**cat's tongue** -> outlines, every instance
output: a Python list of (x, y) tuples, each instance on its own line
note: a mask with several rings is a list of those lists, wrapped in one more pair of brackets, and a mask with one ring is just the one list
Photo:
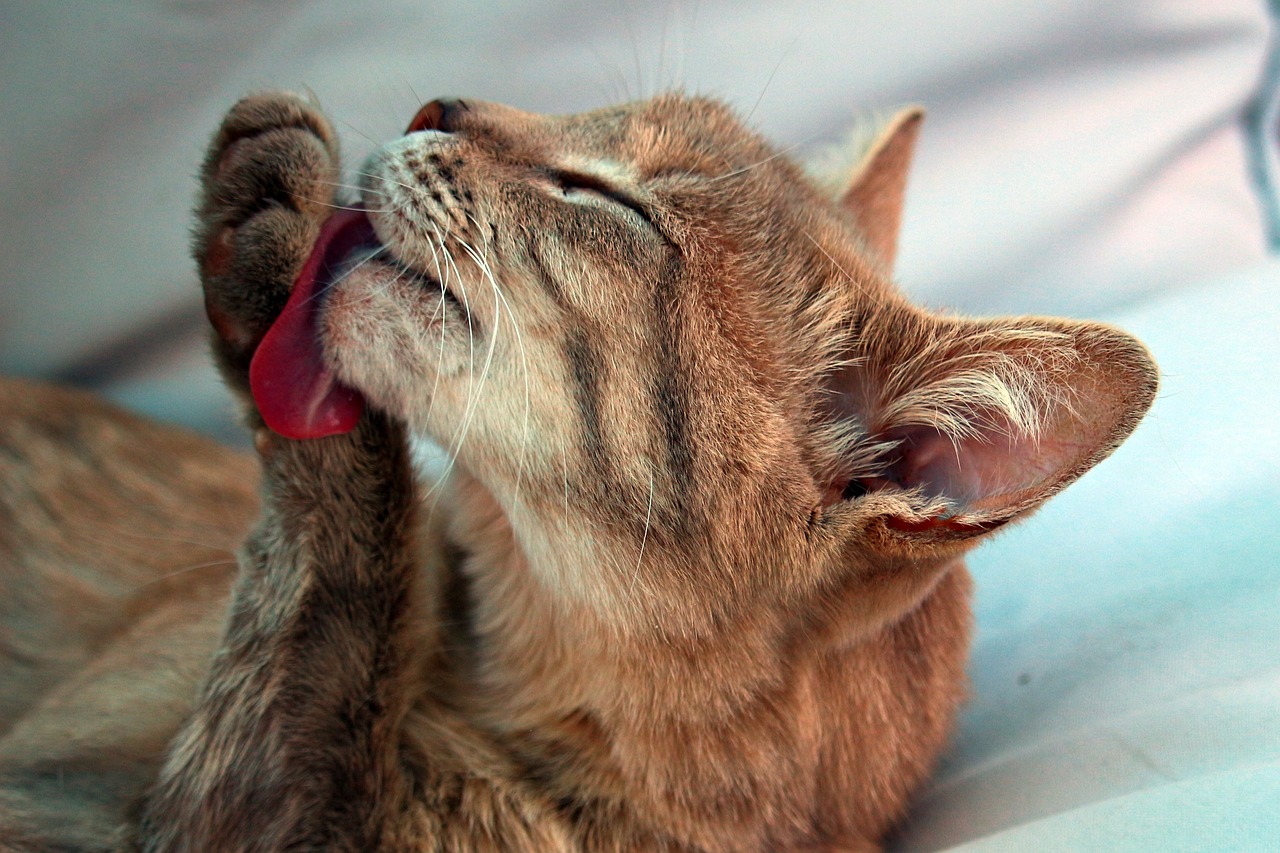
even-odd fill
[(324, 223), (315, 246), (300, 271), (286, 306), (263, 338), (251, 362), (249, 374), (251, 394), (267, 426), (287, 438), (308, 439), (346, 433), (355, 428), (365, 405), (361, 393), (339, 383), (324, 359), (318, 335), (318, 317), (325, 290), (332, 282), (336, 267), (358, 247), (378, 244), (371, 225), (363, 210), (337, 212)]

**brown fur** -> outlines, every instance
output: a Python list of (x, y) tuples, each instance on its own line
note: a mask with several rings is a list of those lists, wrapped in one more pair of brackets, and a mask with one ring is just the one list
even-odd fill
[[(579, 851), (874, 850), (940, 752), (964, 692), (969, 580), (960, 558), (982, 535), (1032, 510), (1108, 454), (1132, 430), (1155, 394), (1155, 368), (1139, 343), (1104, 325), (1044, 319), (977, 321), (928, 314), (905, 303), (888, 282), (918, 112), (903, 114), (871, 148), (839, 198), (831, 198), (715, 102), (675, 95), (579, 116), (546, 118), (484, 103), (430, 104), (415, 122), (439, 133), (409, 135), (364, 166), (362, 199), (385, 245), (418, 276), (375, 261), (348, 275), (326, 298), (322, 336), (327, 360), (372, 403), (355, 433), (304, 442), (275, 436), (249, 411), (262, 469), (261, 508), (252, 499), (253, 467), (240, 457), (63, 392), (6, 384), (0, 443), (0, 555), (5, 561), (5, 736), (0, 742), (0, 841), (15, 849)], [(236, 389), (334, 200), (336, 139), (318, 111), (290, 95), (259, 95), (237, 104), (214, 140), (206, 166), (196, 245), (220, 365)], [(425, 488), (412, 475), (406, 430), (430, 434), (453, 459), (445, 482)], [(222, 624), (228, 572), (213, 566), (256, 513)]]

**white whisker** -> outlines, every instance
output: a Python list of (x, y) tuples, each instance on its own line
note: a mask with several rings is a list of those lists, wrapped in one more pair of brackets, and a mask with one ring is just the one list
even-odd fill
[[(488, 243), (486, 238), (484, 254), (477, 252), (474, 247), (464, 240), (459, 239), (459, 243), (468, 253), (479, 268), (491, 287), (500, 309), (504, 308), (511, 323), (520, 360), (523, 377), (524, 391), (524, 406), (520, 452), (517, 464), (517, 476), (512, 505), (518, 504), (525, 471), (526, 453), (529, 436), (529, 419), (531, 408), (531, 394), (527, 355), (520, 326), (514, 310), (498, 282), (487, 259)], [(475, 220), (467, 216), (483, 235), (483, 231)]]
[(816, 138), (816, 134), (794, 143), (760, 160), (724, 174), (708, 178), (708, 182), (716, 182), (732, 178), (750, 171), (778, 159), (785, 157), (797, 149), (810, 143)]
[(221, 566), (233, 566), (237, 565), (237, 559), (225, 559), (212, 560), (194, 564), (169, 572), (149, 580), (132, 588), (131, 592), (135, 593), (143, 589), (191, 572)]
[(799, 39), (798, 34), (783, 51), (768, 77), (760, 93), (751, 109), (742, 119), (743, 124), (748, 124), (763, 101), (765, 96), (779, 71), (795, 47)]
[[(479, 380), (475, 380), (475, 332), (472, 323), (472, 308), (462, 281), (462, 276), (452, 255), (448, 250), (446, 237), (435, 223), (430, 224), (447, 263), (453, 270), (458, 279), (458, 285), (468, 324), (470, 378), (468, 386), (468, 399), (459, 427), (455, 430), (448, 447), (449, 457), (441, 482), (447, 479), (457, 462), (473, 422), (483, 390), (488, 380), (497, 342), (497, 325), (492, 329), (484, 363)], [(432, 513), (441, 495), (436, 494), (432, 507)]]
[(861, 292), (866, 293), (862, 284), (829, 253), (825, 247), (823, 247), (811, 233), (805, 231), (805, 236), (827, 259), (851, 284)]

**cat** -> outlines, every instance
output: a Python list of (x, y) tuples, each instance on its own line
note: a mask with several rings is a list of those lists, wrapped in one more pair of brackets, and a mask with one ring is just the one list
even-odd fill
[[(0, 554), (5, 574), (4, 738), (0, 741), (0, 843), (17, 850), (875, 851), (935, 762), (965, 694), (970, 582), (962, 557), (986, 535), (1032, 511), (1114, 450), (1152, 404), (1158, 375), (1146, 348), (1125, 333), (1098, 323), (1039, 318), (973, 320), (911, 306), (891, 285), (908, 166), (923, 114), (910, 108), (890, 120), (835, 190), (816, 182), (716, 101), (677, 93), (579, 115), (546, 117), (480, 101), (434, 100), (363, 166), (355, 198), (342, 194), (336, 134), (313, 103), (271, 92), (236, 103), (215, 135), (203, 171), (195, 245), (217, 364), (244, 406), (258, 462), (73, 393), (13, 382), (2, 385)], [(447, 454), (438, 480), (419, 481), (411, 453), (415, 436), (430, 436)]]

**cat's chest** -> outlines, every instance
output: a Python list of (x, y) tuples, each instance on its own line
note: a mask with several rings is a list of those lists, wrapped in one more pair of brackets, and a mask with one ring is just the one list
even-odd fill
[(948, 574), (919, 607), (900, 622), (862, 642), (840, 648), (814, 643), (758, 662), (772, 671), (736, 696), (700, 713), (694, 697), (706, 698), (706, 688), (690, 684), (684, 689), (691, 705), (655, 705), (631, 700), (669, 688), (673, 674), (656, 665), (649, 673), (621, 673), (590, 659), (572, 665), (564, 658), (566, 638), (545, 635), (546, 646), (506, 642), (485, 643), (483, 634), (470, 634), (473, 645), (464, 659), (473, 706), (521, 769), (520, 774), (560, 807), (586, 821), (595, 812), (648, 831), (683, 826), (694, 844), (708, 831), (720, 838), (737, 838), (735, 849), (782, 849), (828, 830), (833, 815), (845, 815), (848, 823), (838, 833), (869, 831), (883, 821), (884, 809), (862, 812), (849, 806), (874, 789), (882, 804), (903, 804), (911, 787), (926, 774), (964, 692), (963, 662), (967, 643), (967, 577), (962, 570)]

